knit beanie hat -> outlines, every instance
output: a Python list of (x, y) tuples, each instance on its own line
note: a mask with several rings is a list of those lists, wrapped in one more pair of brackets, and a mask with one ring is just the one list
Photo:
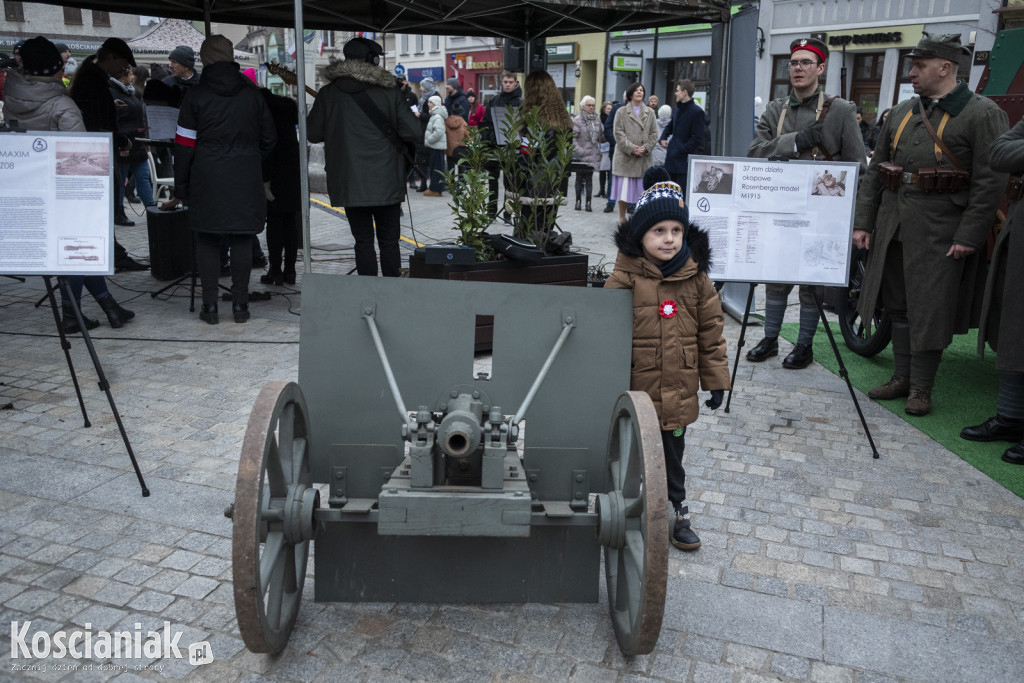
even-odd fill
[(195, 63), (195, 54), (193, 48), (188, 46), (178, 45), (170, 52), (168, 58), (189, 69), (194, 69)]
[(641, 240), (648, 230), (661, 221), (670, 220), (679, 221), (685, 230), (688, 224), (688, 210), (685, 204), (685, 197), (679, 185), (670, 181), (656, 182), (640, 196), (636, 204), (630, 224), (630, 229), (633, 236), (637, 241)]
[(447, 85), (452, 87), (454, 89), (459, 89), (460, 85), (458, 79), (453, 77), (446, 81)]
[(254, 83), (258, 85), (258, 81), (255, 69), (251, 67), (242, 71), (243, 75), (245, 76)]
[(438, 106), (442, 106), (442, 102), (441, 98), (437, 95), (432, 95), (427, 101), (432, 104), (436, 107)]
[(54, 44), (43, 36), (38, 36), (26, 41), (20, 50), (23, 74), (31, 76), (53, 76), (61, 72), (64, 66), (62, 55)]
[(657, 183), (671, 181), (671, 176), (662, 164), (647, 169), (642, 179), (642, 186), (645, 191)]
[(425, 92), (429, 92), (435, 89), (434, 81), (431, 77), (427, 76), (420, 81), (420, 85), (421, 89)]
[(204, 65), (208, 65), (220, 62), (234, 62), (234, 57), (233, 46), (230, 40), (224, 36), (219, 34), (215, 34), (210, 36), (203, 41), (200, 51), (200, 57)]

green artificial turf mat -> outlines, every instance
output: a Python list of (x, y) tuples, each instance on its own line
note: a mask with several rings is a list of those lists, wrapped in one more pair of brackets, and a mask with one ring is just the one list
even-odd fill
[[(1012, 444), (1005, 442), (979, 443), (960, 439), (959, 434), (963, 427), (979, 424), (994, 414), (998, 385), (998, 373), (995, 366), (995, 354), (988, 348), (983, 359), (977, 355), (977, 330), (964, 335), (957, 335), (944, 353), (932, 394), (932, 412), (923, 418), (904, 414), (905, 399), (876, 402), (918, 429), (1015, 494), (1024, 498), (1024, 467), (1003, 462), (999, 456)], [(837, 323), (832, 323), (832, 329), (852, 384), (865, 394), (872, 388), (887, 381), (893, 372), (891, 345), (875, 356), (868, 358), (858, 355), (845, 346)], [(838, 365), (824, 330), (820, 323), (813, 345), (814, 360), (838, 376)], [(798, 332), (798, 323), (785, 323), (780, 336), (794, 343)], [(898, 457), (898, 453), (881, 453), (882, 457)], [(861, 401), (871, 401), (864, 396)]]

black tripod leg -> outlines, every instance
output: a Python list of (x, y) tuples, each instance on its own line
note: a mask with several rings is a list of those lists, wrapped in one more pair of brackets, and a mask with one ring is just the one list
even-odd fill
[(860, 406), (846, 368), (841, 357), (839, 349), (830, 326), (827, 320), (821, 299), (819, 298), (817, 288), (814, 288), (814, 299), (821, 319), (838, 364), (839, 374), (845, 381), (872, 450), (873, 458), (878, 459), (880, 455), (875, 445), (867, 423)]
[(725, 413), (730, 412), (730, 406), (736, 379), (738, 365), (743, 348), (745, 344), (745, 332), (748, 322), (754, 294), (757, 284), (752, 282), (750, 286), (743, 318), (741, 325), (741, 330), (738, 342), (737, 350), (732, 373), (728, 398), (724, 410)]
[[(73, 383), (84, 421), (84, 427), (91, 427), (90, 423), (70, 353), (71, 346), (64, 332), (50, 276), (43, 276), (47, 291), (45, 298), (49, 298), (57, 329)], [(84, 320), (77, 302), (73, 301), (73, 296), (68, 296), (69, 302), (75, 313), (80, 329), (85, 330)], [(69, 289), (64, 290), (70, 293)]]
[[(115, 403), (106, 378), (78, 306), (73, 304), (83, 339), (93, 362), (97, 374), (99, 387), (106, 395), (119, 430), (142, 490), (142, 497), (148, 497), (150, 492), (145, 483)], [(58, 283), (67, 286), (63, 277), (58, 277)]]

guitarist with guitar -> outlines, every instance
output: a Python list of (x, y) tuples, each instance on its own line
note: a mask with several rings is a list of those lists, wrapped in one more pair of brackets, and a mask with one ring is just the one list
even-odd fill
[(324, 142), (328, 192), (332, 206), (344, 207), (355, 242), (356, 270), (359, 275), (377, 276), (377, 258), (374, 246), (374, 222), (380, 254), (380, 271), (386, 277), (399, 277), (401, 264), (399, 243), (401, 205), (407, 190), (406, 179), (415, 155), (415, 144), (422, 134), (419, 122), (403, 98), (394, 75), (379, 66), (383, 51), (379, 43), (357, 36), (343, 47), (344, 61), (331, 62), (322, 73), (329, 84), (321, 88), (307, 119), (307, 136), (310, 143)]

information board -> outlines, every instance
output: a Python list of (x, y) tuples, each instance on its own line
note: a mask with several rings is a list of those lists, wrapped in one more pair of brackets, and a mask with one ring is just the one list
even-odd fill
[(113, 275), (113, 192), (112, 142), (110, 133), (29, 132), (0, 133), (0, 274), (35, 275)]
[(846, 286), (852, 247), (852, 230), (859, 165), (853, 162), (769, 161), (761, 159), (695, 156), (690, 155), (686, 189), (690, 220), (709, 233), (712, 254), (711, 279), (720, 282), (776, 283), (839, 286)]

